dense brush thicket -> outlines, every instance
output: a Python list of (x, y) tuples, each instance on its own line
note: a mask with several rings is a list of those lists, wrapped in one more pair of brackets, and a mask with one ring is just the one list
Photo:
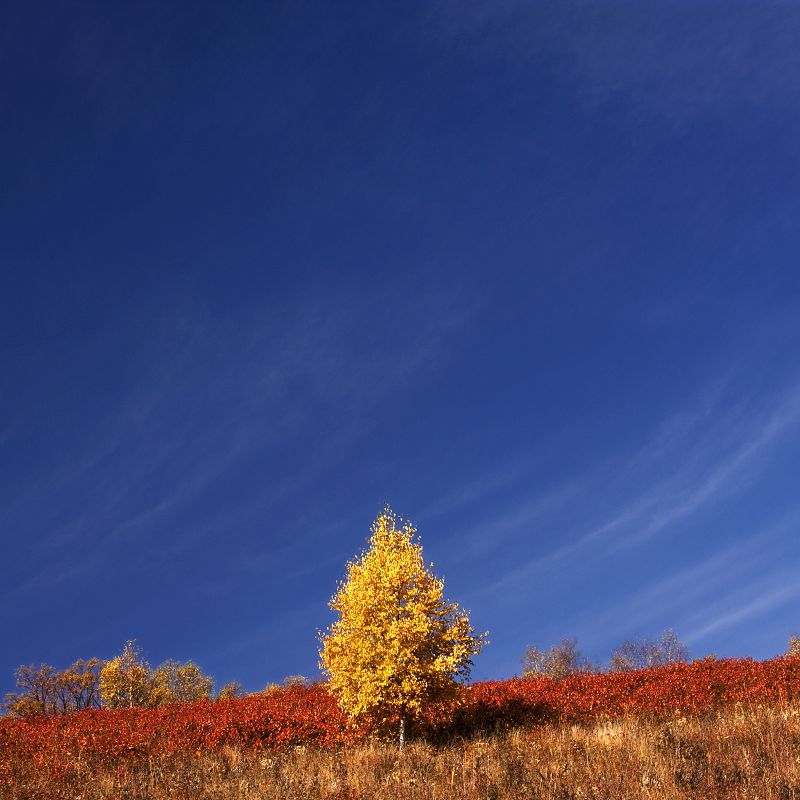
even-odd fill
[[(214, 796), (194, 784), (209, 769), (235, 774), (231, 761), (252, 772), (296, 761), (299, 753), (325, 761), (327, 752), (350, 764), (359, 752), (367, 761), (381, 749), (370, 728), (352, 728), (323, 684), (292, 687), (260, 696), (149, 708), (87, 710), (68, 715), (0, 719), (0, 796), (19, 800), (39, 798), (159, 797), (156, 784), (173, 785), (168, 797), (235, 796), (231, 787)], [(472, 753), (468, 741), (485, 741), (481, 747), (498, 748), (496, 736), (521, 736), (535, 751), (540, 735), (552, 742), (595, 741), (602, 727), (622, 723), (661, 738), (646, 747), (661, 748), (686, 775), (674, 785), (698, 785), (723, 779), (736, 791), (767, 769), (768, 747), (777, 747), (774, 731), (751, 755), (741, 751), (748, 777), (734, 780), (735, 771), (708, 773), (710, 744), (696, 745), (686, 738), (670, 739), (676, 720), (688, 731), (699, 725), (705, 738), (723, 735), (708, 728), (708, 720), (715, 716), (729, 721), (765, 713), (780, 728), (780, 737), (796, 749), (800, 739), (796, 710), (800, 701), (800, 658), (786, 657), (760, 662), (744, 659), (695, 662), (625, 673), (583, 674), (560, 680), (544, 677), (472, 684), (451, 707), (421, 718), (416, 726), (417, 751), (452, 759), (454, 750)], [(375, 789), (353, 788), (352, 775), (331, 791), (321, 786), (315, 797), (376, 797)], [(554, 778), (561, 768), (564, 776), (575, 767), (563, 752), (560, 767), (543, 762), (535, 769)], [(537, 774), (527, 757), (520, 757), (518, 781), (529, 784)], [(477, 793), (480, 758), (470, 767)], [(785, 783), (784, 797), (800, 797), (792, 784)], [(414, 794), (414, 784), (407, 785), (408, 797), (431, 796)], [(665, 776), (651, 778), (663, 789)], [(488, 793), (440, 796), (492, 796)], [(291, 782), (283, 776), (285, 796)], [(585, 761), (599, 756), (583, 753)], [(593, 796), (574, 794), (540, 796)]]

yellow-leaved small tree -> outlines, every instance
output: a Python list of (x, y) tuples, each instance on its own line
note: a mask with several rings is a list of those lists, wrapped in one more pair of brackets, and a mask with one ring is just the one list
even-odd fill
[(199, 667), (191, 661), (183, 663), (173, 660), (167, 660), (158, 667), (152, 674), (153, 687), (150, 701), (152, 705), (158, 706), (181, 702), (194, 702), (205, 699), (210, 699), (214, 682), (212, 678), (203, 674)]
[(152, 705), (153, 684), (153, 674), (149, 665), (142, 655), (135, 641), (129, 640), (125, 645), (121, 654), (105, 663), (100, 672), (100, 695), (104, 704), (110, 708), (135, 707)]
[(443, 598), (443, 583), (423, 560), (422, 548), (412, 523), (398, 519), (388, 505), (374, 522), (368, 549), (347, 565), (347, 577), (339, 586), (329, 605), (340, 617), (321, 635), (320, 668), (328, 675), (329, 685), (346, 714), (354, 721), (368, 720), (381, 724), (398, 720), (400, 747), (405, 743), (406, 724), (428, 705), (453, 699), (459, 682), (468, 676), (473, 658), (486, 642), (486, 634), (476, 635), (464, 610)]

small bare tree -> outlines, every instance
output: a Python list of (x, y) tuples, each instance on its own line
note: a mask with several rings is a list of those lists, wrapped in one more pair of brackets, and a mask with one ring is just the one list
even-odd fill
[(33, 665), (21, 665), (14, 674), (19, 691), (6, 694), (4, 704), (5, 712), (13, 716), (26, 716), (40, 714), (64, 714), (100, 705), (99, 684), (99, 672), (101, 663), (98, 659), (79, 660), (62, 672), (47, 664)]
[(282, 686), (285, 688), (295, 688), (308, 686), (309, 683), (307, 678), (302, 675), (288, 675), (282, 681)]
[(625, 642), (613, 651), (610, 662), (610, 672), (626, 672), (641, 669), (667, 665), (673, 663), (684, 662), (688, 661), (688, 650), (672, 629), (668, 629), (656, 640), (644, 639)]
[(534, 645), (528, 645), (523, 660), (523, 670), (525, 677), (546, 676), (559, 680), (575, 674), (588, 673), (596, 671), (595, 665), (581, 654), (578, 648), (576, 639), (564, 639), (560, 644), (554, 645), (547, 650), (542, 650)]

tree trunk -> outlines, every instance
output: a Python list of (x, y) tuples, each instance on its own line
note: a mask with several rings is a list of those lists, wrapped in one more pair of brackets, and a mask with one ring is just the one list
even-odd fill
[(399, 748), (402, 752), (405, 744), (406, 732), (406, 720), (405, 713), (401, 712), (400, 716), (399, 727)]

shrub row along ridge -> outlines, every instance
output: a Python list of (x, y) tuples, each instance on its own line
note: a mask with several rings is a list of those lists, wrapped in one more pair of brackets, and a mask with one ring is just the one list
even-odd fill
[[(145, 757), (169, 753), (201, 753), (227, 744), (264, 750), (277, 750), (299, 746), (337, 747), (352, 744), (369, 735), (369, 729), (351, 727), (324, 685), (318, 684), (242, 698), (149, 708), (87, 710), (63, 716), (0, 719), (0, 786), (14, 786), (33, 763), (57, 780), (73, 778), (94, 766), (124, 765)], [(544, 677), (475, 683), (464, 688), (456, 704), (430, 712), (417, 723), (417, 733), (435, 739), (551, 723), (585, 723), (612, 718), (696, 714), (733, 704), (765, 705), (800, 699), (800, 657), (782, 657), (760, 663), (747, 658), (683, 663), (626, 673), (578, 675), (559, 681)]]

